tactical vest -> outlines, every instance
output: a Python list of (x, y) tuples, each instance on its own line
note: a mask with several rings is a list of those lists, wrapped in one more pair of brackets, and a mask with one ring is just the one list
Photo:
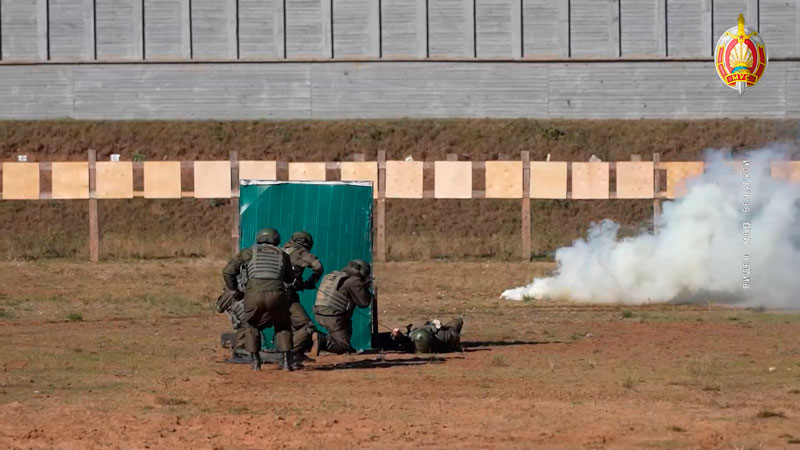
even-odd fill
[(292, 269), (296, 278), (302, 277), (303, 269), (306, 267), (302, 263), (302, 258), (297, 257), (301, 255), (298, 253), (298, 247), (291, 245), (284, 247), (284, 251), (290, 256), (290, 260), (292, 265)]
[(318, 307), (324, 307), (332, 311), (333, 314), (341, 314), (351, 310), (351, 302), (348, 296), (338, 290), (341, 284), (350, 276), (342, 271), (334, 271), (325, 275), (322, 280), (318, 289), (315, 304)]
[(268, 244), (257, 244), (252, 247), (252, 257), (247, 265), (247, 279), (274, 280), (282, 280), (284, 266), (283, 251), (276, 247)]

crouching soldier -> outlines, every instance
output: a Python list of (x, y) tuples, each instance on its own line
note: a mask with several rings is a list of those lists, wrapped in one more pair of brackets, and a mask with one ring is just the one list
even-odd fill
[(370, 265), (362, 260), (352, 260), (346, 267), (339, 271), (334, 271), (324, 276), (318, 290), (314, 308), (315, 316), (318, 323), (328, 331), (328, 335), (320, 335), (311, 352), (316, 355), (322, 350), (338, 354), (351, 352), (350, 340), (352, 332), (352, 315), (355, 307), (366, 307), (372, 302), (373, 295), (369, 288), (372, 282)]
[[(313, 246), (313, 238), (308, 232), (299, 231), (292, 234), (291, 238), (283, 247), (285, 252), (289, 255), (295, 280), (290, 292), (290, 313), (293, 335), (293, 345), (292, 352), (295, 357), (302, 357), (312, 341), (318, 338), (314, 326), (300, 302), (298, 293), (304, 290), (315, 289), (317, 284), (324, 272), (323, 266), (318, 258), (310, 252)], [(309, 268), (313, 271), (307, 280), (302, 279), (305, 268)]]
[(245, 325), (244, 329), (245, 349), (250, 353), (253, 370), (260, 370), (261, 331), (273, 325), (275, 332), (275, 339), (278, 350), (284, 354), (280, 367), (285, 370), (292, 370), (294, 364), (291, 352), (292, 344), (292, 336), (286, 287), (294, 281), (289, 256), (277, 246), (280, 242), (280, 237), (276, 229), (270, 228), (260, 230), (256, 237), (256, 244), (239, 252), (223, 269), (223, 278), (227, 290), (238, 291), (237, 277), (242, 270), (246, 270), (247, 276), (243, 305)]
[(407, 334), (403, 334), (397, 327), (391, 332), (391, 338), (397, 349), (411, 353), (445, 353), (449, 352), (462, 351), (460, 336), (463, 325), (463, 319), (459, 318), (455, 318), (444, 325), (437, 319), (425, 323), (422, 327), (414, 328), (410, 325), (407, 328)]
[(218, 298), (216, 304), (216, 311), (219, 313), (224, 313), (229, 316), (233, 330), (235, 334), (235, 339), (232, 344), (232, 353), (231, 358), (226, 362), (232, 362), (237, 363), (242, 358), (248, 356), (241, 353), (245, 351), (245, 327), (243, 297), (244, 286), (241, 286), (239, 290), (233, 291), (225, 288)]

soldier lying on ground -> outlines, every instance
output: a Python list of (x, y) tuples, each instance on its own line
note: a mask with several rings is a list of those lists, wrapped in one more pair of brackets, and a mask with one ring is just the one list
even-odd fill
[(280, 237), (276, 229), (266, 227), (256, 235), (256, 244), (239, 252), (223, 269), (223, 279), (227, 290), (240, 292), (236, 277), (244, 270), (247, 274), (247, 282), (244, 293), (245, 347), (251, 356), (253, 370), (260, 370), (262, 361), (259, 353), (261, 349), (261, 331), (267, 327), (274, 326), (276, 346), (284, 355), (280, 367), (286, 371), (297, 367), (292, 356), (292, 336), (289, 309), (289, 301), (285, 288), (293, 283), (294, 277), (289, 256), (277, 246), (280, 242)]
[[(300, 302), (298, 292), (309, 289), (315, 289), (317, 283), (324, 273), (323, 267), (319, 259), (309, 251), (313, 248), (313, 238), (308, 232), (299, 231), (292, 234), (291, 238), (283, 247), (284, 251), (289, 255), (295, 280), (290, 290), (290, 316), (293, 334), (293, 346), (292, 351), (294, 356), (299, 359), (304, 359), (304, 353), (318, 337), (314, 326)], [(303, 273), (306, 268), (310, 268), (313, 272), (308, 279), (303, 280)]]
[(396, 347), (392, 348), (410, 353), (444, 353), (458, 351), (462, 351), (460, 339), (460, 335), (463, 325), (463, 319), (459, 318), (455, 318), (444, 325), (437, 319), (425, 323), (422, 327), (414, 328), (410, 324), (407, 328), (407, 333), (403, 334), (398, 327), (392, 330), (391, 339)]
[(351, 352), (350, 340), (352, 332), (352, 315), (355, 307), (366, 307), (371, 303), (373, 296), (370, 287), (372, 282), (370, 265), (362, 260), (352, 260), (341, 270), (328, 273), (323, 279), (318, 290), (314, 308), (315, 316), (318, 323), (328, 331), (328, 335), (319, 335), (318, 340), (312, 348), (312, 355), (318, 355), (321, 350), (339, 354)]

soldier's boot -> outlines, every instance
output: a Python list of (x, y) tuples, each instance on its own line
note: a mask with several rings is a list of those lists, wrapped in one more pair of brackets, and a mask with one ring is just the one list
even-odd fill
[(247, 358), (248, 354), (245, 349), (241, 348), (233, 348), (231, 354), (231, 359), (243, 359)]
[(293, 356), (293, 360), (297, 363), (312, 363), (316, 361), (315, 359), (311, 358), (304, 353), (294, 353)]
[[(290, 371), (302, 369), (304, 367), (302, 363), (294, 353), (293, 351), (289, 351), (284, 354), (284, 361), (281, 368), (284, 370), (290, 370)], [(287, 366), (290, 369), (286, 369)]]
[[(289, 358), (292, 370), (298, 370), (303, 368), (304, 367), (302, 363), (303, 359), (298, 358), (298, 355), (295, 355), (294, 352), (290, 351), (289, 354)], [(307, 359), (309, 358), (305, 358), (305, 355), (299, 355), (304, 357), (303, 358)]]
[(262, 363), (260, 356), (261, 355), (257, 352), (249, 354), (251, 355), (252, 364), (251, 366), (252, 370), (256, 371), (260, 371)]
[(282, 359), (279, 365), (279, 369), (287, 371), (291, 371), (294, 370), (293, 365), (293, 360), (291, 351), (287, 351), (282, 353)]

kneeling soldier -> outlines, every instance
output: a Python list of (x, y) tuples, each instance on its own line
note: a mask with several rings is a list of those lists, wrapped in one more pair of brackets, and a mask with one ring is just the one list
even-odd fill
[(334, 271), (324, 276), (318, 290), (314, 309), (316, 321), (328, 331), (328, 335), (320, 335), (318, 342), (314, 347), (314, 354), (322, 350), (338, 354), (346, 353), (351, 350), (350, 341), (352, 330), (352, 315), (355, 307), (366, 307), (372, 302), (373, 295), (369, 288), (371, 284), (371, 268), (369, 264), (361, 260), (352, 260), (346, 267), (339, 271)]
[(240, 291), (231, 291), (226, 287), (216, 301), (216, 309), (218, 313), (225, 313), (229, 316), (235, 336), (234, 340), (231, 344), (232, 351), (231, 358), (226, 362), (238, 362), (240, 356), (244, 357), (245, 355), (240, 355), (240, 351), (245, 351), (245, 328), (243, 298), (243, 292), (244, 288), (240, 286)]

